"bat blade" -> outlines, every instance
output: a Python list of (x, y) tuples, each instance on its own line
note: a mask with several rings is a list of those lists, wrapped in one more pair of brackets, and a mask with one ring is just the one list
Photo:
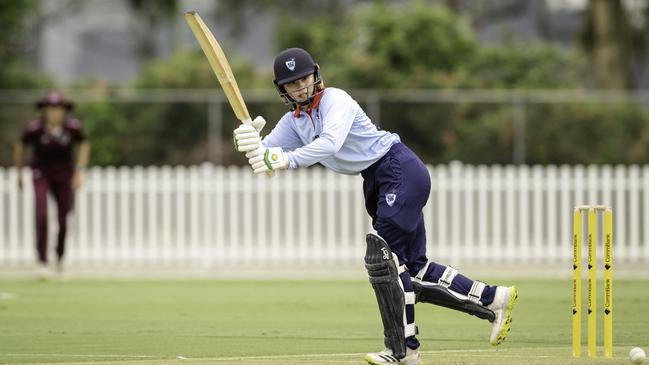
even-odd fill
[(250, 116), (228, 61), (223, 51), (218, 42), (197, 12), (192, 11), (185, 13), (185, 19), (201, 47), (229, 102), (237, 118), (243, 123), (251, 123)]

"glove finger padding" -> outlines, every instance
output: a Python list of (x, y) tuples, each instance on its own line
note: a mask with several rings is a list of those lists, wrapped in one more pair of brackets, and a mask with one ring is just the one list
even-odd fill
[(258, 132), (253, 125), (249, 124), (241, 124), (239, 127), (234, 130), (235, 135), (239, 134), (248, 133), (257, 133), (258, 135)]
[(263, 165), (264, 161), (264, 154), (260, 154), (262, 155), (257, 155), (248, 159), (248, 161), (250, 165), (254, 167), (257, 164), (262, 163)]
[[(268, 166), (264, 160), (263, 160), (252, 163), (251, 164), (251, 165), (254, 171), (257, 173), (265, 171), (270, 171), (269, 167)], [(263, 170), (264, 171), (259, 171), (259, 170)]]
[(250, 140), (245, 140), (237, 142), (235, 146), (235, 149), (240, 152), (248, 152), (257, 149), (259, 145), (260, 141), (259, 139), (248, 139)]
[(235, 149), (240, 152), (246, 152), (251, 151), (256, 149), (260, 146), (261, 140), (259, 133), (254, 126), (247, 124), (243, 124), (233, 131), (233, 141)]
[(240, 141), (248, 139), (260, 139), (260, 137), (259, 133), (255, 131), (256, 132), (251, 132), (239, 133), (235, 134), (237, 140)]
[(253, 157), (262, 156), (262, 159), (266, 149), (262, 147), (257, 148), (257, 149), (246, 152), (246, 154), (245, 155), (248, 160), (252, 159)]
[(266, 123), (265, 119), (263, 117), (259, 116), (257, 116), (251, 123), (257, 132), (261, 132), (261, 131), (264, 127)]
[[(244, 146), (254, 145), (256, 150), (259, 146), (260, 140), (259, 138), (250, 138), (246, 139), (238, 140), (237, 144), (239, 147)], [(247, 152), (249, 151), (244, 151)]]

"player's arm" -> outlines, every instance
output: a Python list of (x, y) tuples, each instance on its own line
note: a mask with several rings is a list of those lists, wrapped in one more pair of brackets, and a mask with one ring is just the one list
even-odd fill
[(291, 168), (295, 168), (305, 166), (310, 166), (330, 157), (339, 151), (348, 135), (355, 117), (352, 106), (348, 103), (341, 103), (337, 105), (330, 105), (324, 108), (322, 113), (325, 117), (323, 121), (323, 129), (318, 138), (309, 144), (295, 150), (287, 153)]
[(90, 143), (88, 140), (84, 140), (84, 141), (80, 143), (79, 147), (75, 166), (79, 169), (85, 169), (87, 166), (89, 162), (90, 152)]
[(73, 128), (73, 137), (78, 143), (77, 153), (75, 163), (75, 169), (72, 184), (73, 189), (78, 189), (81, 185), (84, 179), (85, 171), (88, 165), (90, 156), (91, 144), (80, 124), (76, 119), (71, 124)]
[(35, 122), (32, 122), (27, 125), (22, 133), (21, 137), (15, 142), (14, 147), (14, 164), (17, 169), (17, 180), (18, 186), (21, 190), (23, 187), (22, 170), (24, 166), (25, 148), (28, 144), (34, 143), (35, 139), (37, 138), (37, 134), (38, 126)]
[(90, 153), (90, 143), (88, 140), (84, 140), (79, 144), (75, 166), (75, 171), (72, 184), (74, 189), (78, 189), (83, 181), (85, 172), (89, 161)]
[[(339, 151), (348, 135), (355, 117), (354, 112), (353, 103), (345, 103), (331, 104), (327, 106), (323, 106), (323, 114), (325, 118), (323, 121), (323, 130), (319, 137), (312, 142), (308, 144), (290, 151), (281, 148), (265, 147), (248, 153), (249, 161), (255, 173), (261, 173), (272, 170), (303, 167), (307, 167), (317, 163), (333, 155)], [(266, 146), (270, 146), (270, 144), (263, 143)]]
[(291, 151), (304, 145), (295, 131), (291, 126), (291, 120), (288, 113), (283, 117), (282, 117), (273, 130), (266, 136), (262, 139), (261, 147), (266, 148), (279, 147), (286, 151)]
[(20, 140), (15, 142), (14, 147), (14, 164), (17, 169), (17, 181), (19, 189), (23, 189), (22, 170), (24, 163), (24, 152), (25, 146), (22, 140)]

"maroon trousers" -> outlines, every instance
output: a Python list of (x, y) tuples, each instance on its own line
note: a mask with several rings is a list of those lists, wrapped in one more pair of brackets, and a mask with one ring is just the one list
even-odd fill
[(65, 253), (65, 241), (67, 229), (67, 216), (73, 205), (73, 193), (71, 179), (51, 179), (43, 174), (36, 173), (33, 180), (35, 191), (36, 219), (36, 245), (39, 261), (46, 264), (48, 260), (48, 252), (47, 248), (48, 244), (48, 206), (47, 202), (48, 192), (51, 192), (57, 205), (57, 213), (59, 229), (57, 237), (56, 253), (60, 261)]

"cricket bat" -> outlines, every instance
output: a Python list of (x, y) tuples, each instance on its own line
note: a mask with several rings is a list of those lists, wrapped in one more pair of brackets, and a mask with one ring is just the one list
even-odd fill
[(251, 119), (248, 111), (228, 61), (223, 51), (218, 42), (197, 12), (195, 11), (185, 12), (185, 19), (201, 47), (227, 98), (237, 118), (244, 124), (251, 124)]
[[(244, 124), (252, 124), (252, 121), (228, 61), (223, 51), (218, 42), (202, 19), (196, 11), (185, 12), (185, 19), (200, 45), (228, 100), (237, 118)], [(274, 176), (274, 171), (269, 171), (265, 174), (270, 177)]]

